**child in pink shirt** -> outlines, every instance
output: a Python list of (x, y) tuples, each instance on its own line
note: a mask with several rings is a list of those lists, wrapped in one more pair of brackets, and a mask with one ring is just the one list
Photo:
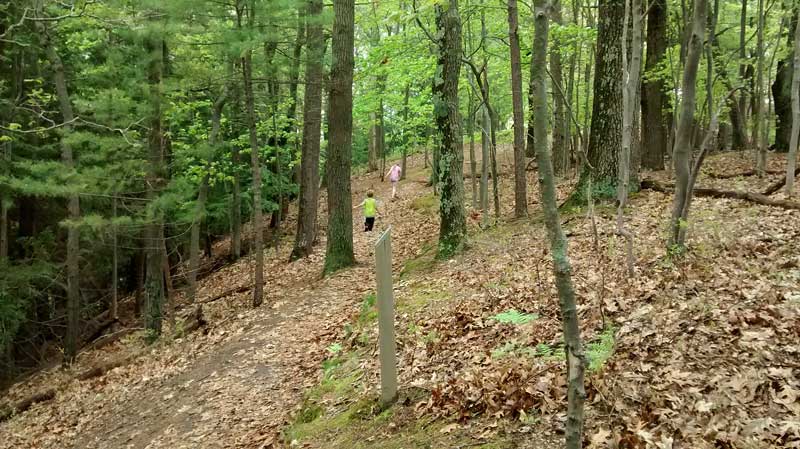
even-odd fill
[(387, 173), (389, 180), (392, 184), (392, 199), (395, 199), (397, 196), (397, 185), (399, 181), (401, 176), (402, 170), (400, 166), (394, 163)]

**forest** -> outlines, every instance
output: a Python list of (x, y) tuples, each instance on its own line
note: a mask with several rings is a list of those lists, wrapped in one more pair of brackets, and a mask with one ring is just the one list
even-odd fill
[[(795, 184), (800, 125), (800, 3), (784, 0), (142, 0), (14, 0), (0, 4), (0, 448), (122, 447), (505, 448), (800, 448), (800, 202)], [(398, 393), (390, 402), (378, 397), (385, 370), (378, 360), (381, 287), (376, 288), (376, 238), (391, 233), (388, 296), (393, 297)]]

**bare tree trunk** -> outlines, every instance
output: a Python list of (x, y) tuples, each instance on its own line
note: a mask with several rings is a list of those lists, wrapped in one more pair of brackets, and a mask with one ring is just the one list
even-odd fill
[(645, 71), (649, 74), (643, 81), (641, 98), (643, 143), (642, 148), (642, 164), (646, 169), (659, 170), (664, 170), (664, 157), (667, 153), (668, 133), (667, 116), (664, 111), (669, 102), (669, 98), (666, 94), (666, 87), (662, 77), (650, 75), (655, 71), (664, 60), (669, 43), (667, 39), (667, 0), (654, 0), (650, 5), (647, 14), (647, 38)]
[(436, 162), (440, 190), (440, 230), (437, 257), (441, 259), (449, 258), (463, 248), (466, 236), (466, 224), (464, 211), (463, 178), (463, 150), (458, 95), (459, 74), (462, 63), (461, 32), (461, 23), (457, 0), (448, 0), (447, 5), (435, 4), (435, 11), (437, 30), (437, 73), (442, 74), (434, 78), (433, 89), (436, 122), (440, 133), (439, 154)]
[(565, 432), (567, 449), (578, 449), (582, 447), (583, 406), (586, 395), (584, 387), (584, 372), (586, 361), (582, 346), (575, 294), (571, 277), (571, 267), (569, 262), (567, 241), (560, 224), (556, 194), (555, 176), (547, 140), (547, 119), (546, 62), (548, 31), (548, 21), (545, 0), (536, 0), (534, 15), (535, 32), (533, 45), (532, 86), (534, 90), (531, 96), (534, 100), (534, 108), (530, 113), (530, 117), (535, 123), (535, 143), (539, 174), (540, 193), (554, 266), (555, 281), (559, 296), (567, 365), (568, 408)]
[[(553, 93), (554, 115), (553, 119), (552, 140), (552, 148), (554, 172), (557, 176), (565, 176), (569, 170), (569, 153), (567, 145), (566, 126), (565, 98), (557, 92), (563, 91), (564, 82), (562, 72), (562, 65), (560, 43), (554, 40), (554, 45), (550, 47), (550, 59), (549, 63), (550, 71), (550, 75), (553, 83), (560, 87), (552, 89)], [(561, 1), (557, 0), (551, 4), (552, 21), (560, 26), (562, 22), (562, 12)]]
[(370, 126), (368, 132), (368, 169), (370, 172), (378, 170), (377, 160), (378, 150), (377, 152), (378, 141), (377, 137), (378, 133), (377, 115), (374, 111), (369, 113)]
[[(161, 106), (164, 45), (163, 41), (151, 38), (147, 43), (151, 59), (149, 63), (149, 75), (151, 111), (149, 141), (149, 160), (147, 178), (148, 191), (147, 196), (150, 201), (155, 201), (159, 191), (166, 178), (164, 162), (162, 123), (162, 111)], [(144, 318), (147, 342), (153, 342), (161, 335), (162, 327), (164, 298), (163, 243), (163, 225), (161, 216), (153, 218), (146, 228), (145, 237), (146, 253), (147, 257), (144, 293)]]
[[(264, 265), (263, 242), (263, 221), (261, 191), (262, 185), (258, 138), (257, 135), (252, 76), (252, 49), (247, 49), (241, 59), (247, 119), (249, 132), (249, 141), (251, 149), (251, 159), (253, 206), (252, 228), (254, 243), (253, 248), (255, 261), (254, 274), (254, 282), (252, 303), (253, 307), (259, 307), (263, 301), (263, 271)], [(250, 27), (254, 26), (255, 12), (251, 3), (248, 13), (248, 23)]]
[(800, 133), (800, 20), (798, 20), (795, 29), (793, 72), (791, 90), (792, 112), (792, 124), (791, 135), (787, 165), (785, 191), (787, 196), (793, 195), (793, 187), (795, 176), (795, 168), (797, 163), (798, 141)]
[[(233, 177), (231, 213), (231, 222), (232, 244), (231, 253), (236, 261), (241, 257), (241, 231), (242, 227), (241, 204), (241, 185), (239, 172), (239, 168), (241, 164), (239, 147), (233, 144), (231, 147), (233, 169)], [(241, 102), (241, 94), (239, 84), (234, 82), (233, 85), (233, 91), (234, 99), (231, 116), (233, 122), (236, 126), (240, 124)], [(231, 62), (229, 75), (232, 80), (236, 69), (237, 62)]]
[[(747, 70), (748, 64), (746, 59), (747, 57), (746, 47), (747, 39), (746, 33), (747, 29), (747, 10), (748, 0), (742, 0), (740, 12), (739, 55), (739, 79), (743, 86), (746, 86)], [(747, 133), (748, 113), (748, 109), (747, 88), (742, 88), (740, 92), (738, 107), (741, 138), (742, 138), (743, 148), (746, 148), (748, 141)]]
[(617, 232), (627, 240), (627, 268), (629, 278), (634, 276), (633, 250), (633, 234), (625, 228), (624, 215), (624, 209), (627, 203), (630, 186), (631, 155), (634, 115), (639, 85), (639, 78), (641, 63), (641, 0), (626, 0), (626, 9), (623, 33), (622, 44), (627, 47), (628, 17), (631, 17), (631, 59), (629, 64), (627, 53), (627, 48), (622, 49), (623, 88), (622, 92), (623, 102), (623, 122), (622, 147), (619, 158), (617, 196)]
[(352, 124), (354, 53), (354, 0), (334, 0), (334, 19), (332, 37), (332, 56), (330, 102), (330, 137), (326, 165), (328, 216), (328, 233), (324, 272), (329, 273), (354, 265), (351, 182)]
[(411, 85), (407, 81), (405, 88), (403, 107), (403, 146), (402, 151), (401, 174), (401, 180), (406, 180), (408, 146), (410, 141), (409, 137), (408, 122), (410, 89)]
[(763, 36), (765, 23), (764, 10), (764, 0), (758, 0), (758, 19), (757, 42), (756, 59), (757, 57), (756, 80), (756, 89), (754, 97), (754, 112), (755, 117), (752, 134), (757, 153), (756, 162), (756, 170), (759, 177), (763, 177), (766, 166), (767, 151), (766, 144), (766, 139), (762, 138), (761, 128), (765, 127), (763, 110), (764, 94), (763, 87), (764, 79), (763, 75), (764, 57), (764, 47)]
[(301, 163), (300, 195), (296, 238), (290, 259), (295, 260), (309, 255), (316, 240), (319, 194), (319, 183), (320, 134), (322, 119), (322, 95), (323, 69), (322, 62), (325, 51), (325, 41), (322, 25), (319, 20), (323, 8), (321, 0), (309, 0), (307, 6), (307, 40), (306, 83), (304, 95), (304, 118)]
[(689, 183), (691, 174), (690, 165), (692, 132), (694, 120), (696, 99), (695, 97), (697, 73), (704, 40), (704, 30), (706, 19), (706, 0), (695, 0), (694, 5), (691, 34), (688, 41), (687, 58), (683, 74), (681, 109), (677, 129), (673, 152), (676, 183), (674, 202), (670, 225), (669, 249), (674, 250), (681, 250), (685, 244), (681, 239), (681, 228), (686, 225), (681, 219), (688, 196)]
[(522, 75), (520, 49), (518, 30), (518, 17), (517, 0), (508, 0), (507, 5), (508, 13), (512, 95), (514, 144), (515, 205), (515, 218), (521, 218), (527, 216), (527, 185), (525, 151), (525, 134), (522, 92)]
[[(77, 223), (80, 219), (80, 204), (77, 192), (72, 192), (68, 198), (68, 217), (70, 222), (67, 228), (67, 255), (66, 260), (67, 282), (67, 326), (64, 359), (65, 364), (71, 364), (77, 355), (78, 347), (80, 311), (81, 307), (79, 282), (80, 272), (79, 264), (80, 244), (80, 231)], [(54, 81), (61, 114), (65, 125), (62, 130), (68, 135), (72, 129), (72, 124), (75, 119), (67, 86), (63, 63), (50, 37), (50, 30), (41, 22), (37, 22), (38, 28), (44, 38), (45, 49), (52, 68)], [(71, 171), (74, 167), (73, 151), (66, 139), (61, 137), (61, 159), (66, 168)]]

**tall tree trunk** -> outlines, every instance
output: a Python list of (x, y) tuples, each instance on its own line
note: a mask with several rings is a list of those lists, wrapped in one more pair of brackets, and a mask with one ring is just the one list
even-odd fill
[(675, 194), (670, 226), (669, 248), (681, 250), (684, 246), (681, 230), (685, 224), (680, 220), (689, 197), (688, 192), (691, 172), (690, 168), (692, 149), (691, 143), (696, 101), (695, 97), (697, 73), (704, 40), (704, 30), (706, 19), (706, 0), (695, 0), (691, 32), (688, 42), (687, 57), (681, 86), (683, 94), (680, 107), (681, 107), (673, 151), (676, 185)]
[(554, 171), (547, 139), (547, 119), (546, 62), (548, 31), (548, 21), (545, 0), (536, 0), (534, 15), (535, 32), (533, 46), (532, 80), (534, 107), (530, 112), (530, 118), (535, 124), (535, 144), (538, 163), (540, 194), (554, 267), (555, 281), (559, 297), (567, 365), (568, 406), (565, 436), (567, 449), (580, 449), (582, 444), (583, 406), (586, 395), (584, 387), (584, 371), (586, 363), (581, 340), (574, 288), (572, 283), (567, 241), (561, 226), (558, 210)]
[(591, 176), (595, 191), (594, 197), (614, 197), (616, 191), (618, 176), (618, 157), (622, 142), (622, 99), (620, 94), (622, 89), (622, 45), (621, 36), (624, 23), (624, 0), (599, 0), (599, 27), (597, 41), (593, 102), (588, 151), (588, 164), (582, 171), (579, 182), (574, 191), (571, 200), (577, 204), (584, 204), (583, 197), (586, 191), (586, 184)]
[[(162, 40), (150, 39), (147, 43), (150, 55), (148, 80), (150, 85), (150, 94), (151, 110), (149, 140), (149, 159), (147, 177), (147, 183), (148, 189), (147, 196), (150, 201), (155, 201), (167, 175), (164, 162), (161, 103), (162, 99), (163, 50), (164, 44)], [(144, 289), (144, 320), (147, 340), (152, 343), (161, 335), (162, 326), (164, 298), (163, 241), (163, 224), (160, 214), (156, 214), (147, 226), (145, 234), (147, 264)]]
[[(740, 19), (739, 48), (739, 79), (742, 86), (747, 86), (748, 67), (746, 47), (747, 39), (746, 33), (747, 29), (747, 5), (749, 0), (741, 0)], [(740, 93), (738, 104), (738, 121), (740, 128), (737, 132), (742, 141), (742, 148), (746, 149), (748, 141), (747, 133), (748, 113), (748, 102), (747, 95), (748, 89), (745, 87), (739, 91)]]
[(515, 205), (515, 218), (521, 218), (527, 216), (527, 185), (525, 151), (525, 136), (524, 115), (522, 93), (522, 74), (520, 48), (518, 30), (518, 15), (517, 0), (507, 0), (508, 13), (512, 96), (513, 118), (514, 148)]
[(647, 14), (647, 25), (645, 75), (642, 85), (641, 94), (642, 128), (643, 139), (641, 163), (644, 168), (655, 170), (664, 170), (664, 157), (667, 153), (668, 129), (668, 118), (665, 110), (669, 105), (669, 99), (663, 79), (656, 74), (665, 57), (668, 44), (667, 35), (667, 0), (654, 0), (650, 4)]
[[(70, 222), (67, 227), (67, 253), (66, 260), (67, 282), (67, 326), (64, 353), (64, 364), (71, 364), (75, 359), (78, 350), (79, 326), (81, 306), (79, 281), (80, 273), (79, 263), (80, 245), (80, 231), (77, 223), (80, 219), (80, 204), (77, 192), (72, 192), (68, 198), (68, 218)], [(61, 114), (64, 123), (63, 132), (68, 135), (72, 129), (72, 124), (75, 119), (67, 86), (64, 68), (62, 61), (49, 34), (50, 32), (43, 23), (38, 23), (39, 29), (44, 37), (46, 51), (51, 67)], [(62, 162), (68, 171), (72, 171), (75, 167), (72, 148), (63, 135), (61, 141), (61, 156)]]
[(317, 216), (318, 216), (320, 137), (322, 104), (323, 59), (325, 50), (325, 44), (322, 25), (320, 18), (323, 6), (321, 0), (309, 0), (306, 9), (308, 18), (307, 23), (307, 41), (306, 84), (304, 94), (304, 117), (300, 177), (300, 195), (296, 238), (290, 259), (295, 260), (309, 255), (316, 240)]
[(351, 183), (352, 123), (353, 92), (352, 87), (354, 64), (354, 0), (334, 0), (334, 19), (332, 37), (332, 56), (330, 102), (330, 139), (326, 164), (328, 215), (329, 213), (326, 255), (324, 269), (325, 273), (331, 273), (354, 264)]
[[(766, 139), (762, 137), (762, 130), (765, 126), (763, 109), (764, 97), (763, 87), (764, 79), (763, 75), (764, 67), (764, 38), (763, 38), (765, 22), (764, 11), (764, 0), (758, 0), (758, 19), (757, 42), (756, 59), (757, 57), (756, 78), (756, 86), (753, 104), (754, 108), (754, 120), (752, 137), (757, 150), (756, 165), (756, 170), (759, 177), (763, 177), (766, 166), (766, 158), (767, 154)], [(765, 138), (767, 133), (763, 133)]]
[(795, 176), (795, 168), (797, 163), (798, 141), (800, 137), (800, 20), (798, 20), (795, 29), (795, 36), (793, 48), (793, 74), (791, 90), (792, 116), (792, 124), (791, 135), (787, 165), (785, 191), (787, 196), (793, 195), (793, 187)]
[[(561, 53), (560, 43), (554, 40), (554, 45), (550, 49), (550, 74), (552, 77), (552, 82), (557, 85), (552, 90), (553, 95), (554, 113), (552, 135), (552, 150), (554, 170), (557, 176), (563, 176), (567, 174), (569, 170), (569, 154), (568, 143), (566, 133), (566, 124), (567, 116), (565, 111), (564, 96)], [(561, 25), (562, 21), (562, 9), (560, 0), (557, 0), (552, 3), (552, 19), (555, 24)]]
[[(252, 228), (253, 236), (253, 247), (255, 263), (253, 281), (253, 292), (252, 303), (253, 307), (259, 307), (263, 301), (263, 271), (264, 265), (263, 242), (263, 220), (261, 191), (262, 187), (261, 168), (259, 153), (259, 149), (252, 77), (252, 49), (247, 49), (241, 59), (242, 70), (250, 148), (251, 152), (251, 161), (253, 204)], [(255, 20), (254, 2), (250, 2), (247, 14), (249, 27), (253, 29)]]
[(376, 112), (372, 110), (369, 114), (370, 125), (368, 132), (368, 170), (372, 172), (378, 169), (377, 133), (378, 135), (377, 126), (377, 119)]
[[(627, 265), (629, 278), (634, 275), (633, 258), (633, 235), (624, 225), (624, 209), (627, 204), (631, 172), (631, 156), (632, 150), (634, 117), (636, 108), (637, 93), (639, 89), (639, 78), (641, 63), (641, 0), (626, 0), (625, 27), (623, 31), (623, 42), (627, 46), (623, 51), (623, 62), (622, 66), (624, 83), (622, 92), (623, 102), (623, 127), (622, 144), (618, 168), (619, 182), (617, 188), (617, 232), (627, 239)], [(630, 62), (628, 61), (627, 34), (630, 33)], [(628, 16), (632, 26), (628, 28)]]
[(443, 259), (448, 258), (463, 248), (466, 236), (466, 224), (464, 210), (463, 179), (463, 150), (459, 109), (458, 90), (462, 51), (461, 42), (461, 23), (457, 0), (448, 0), (448, 4), (435, 4), (435, 10), (437, 31), (437, 72), (442, 75), (435, 77), (433, 86), (434, 114), (440, 134), (437, 165), (438, 177), (440, 188), (440, 230), (437, 257)]
[(787, 46), (790, 50), (789, 54), (782, 59), (778, 61), (776, 72), (775, 80), (771, 87), (776, 121), (775, 140), (774, 149), (779, 152), (788, 152), (790, 140), (792, 123), (791, 100), (791, 90), (794, 54), (793, 49), (794, 30), (798, 21), (798, 8), (795, 6), (789, 6), (792, 8), (790, 21), (787, 34)]
[[(231, 210), (231, 221), (232, 247), (231, 251), (235, 261), (241, 257), (241, 236), (242, 232), (241, 199), (241, 190), (240, 173), (241, 162), (239, 146), (235, 144), (231, 146), (233, 173), (232, 199)], [(233, 103), (231, 116), (234, 130), (238, 129), (237, 125), (241, 125), (241, 91), (238, 83), (234, 82), (232, 87), (234, 100)], [(230, 67), (230, 76), (232, 80), (236, 71), (236, 67), (241, 62), (231, 62)]]
[(409, 109), (410, 89), (411, 87), (410, 82), (407, 82), (405, 88), (403, 106), (403, 130), (402, 128), (403, 138), (402, 156), (401, 167), (401, 180), (406, 180), (408, 146), (410, 142), (409, 136), (410, 132), (408, 125), (409, 121)]

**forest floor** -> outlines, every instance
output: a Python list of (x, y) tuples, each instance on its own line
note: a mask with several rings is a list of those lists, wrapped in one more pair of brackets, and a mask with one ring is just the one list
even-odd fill
[[(535, 171), (528, 171), (530, 220), (506, 221), (512, 214), (513, 180), (501, 175), (502, 220), (481, 231), (479, 212), (469, 213), (470, 249), (449, 261), (433, 259), (438, 228), (436, 200), (425, 183), (428, 175), (418, 155), (412, 161), (398, 201), (388, 201), (390, 188), (373, 174), (353, 178), (354, 205), (373, 187), (382, 203), (376, 232), (361, 233), (361, 217), (354, 213), (355, 247), (359, 266), (323, 279), (324, 235), (314, 255), (297, 263), (287, 264), (292, 235), (287, 235), (279, 249), (267, 251), (265, 305), (252, 310), (248, 291), (204, 305), (208, 325), (203, 331), (145, 346), (137, 333), (114, 345), (83, 353), (72, 370), (47, 369), (13, 387), (6, 397), (10, 402), (56, 386), (56, 397), (0, 424), (0, 448), (177, 448), (181, 447), (444, 448), (549, 448), (561, 446), (566, 401), (558, 309), (544, 227), (540, 217)], [(636, 276), (628, 280), (624, 268), (624, 246), (615, 234), (613, 206), (597, 205), (597, 244), (585, 210), (565, 211), (562, 218), (568, 236), (583, 333), (591, 363), (587, 377), (586, 446), (601, 448), (735, 448), (800, 447), (800, 212), (728, 199), (696, 198), (690, 220), (690, 251), (680, 259), (666, 255), (664, 237), (672, 196), (647, 190), (633, 195), (625, 216), (635, 235)], [(401, 397), (393, 408), (381, 411), (376, 402), (378, 379), (372, 248), (377, 235), (391, 223)], [(698, 185), (759, 193), (781, 175), (718, 178), (748, 171), (751, 155), (723, 154), (710, 158)], [(252, 281), (247, 258), (214, 273), (202, 282), (199, 300)], [(74, 374), (108, 360), (130, 361), (97, 378), (79, 382)], [(511, 154), (501, 151), (499, 172), (511, 174)], [(782, 158), (774, 156), (769, 167), (777, 172), (785, 165)], [(565, 199), (574, 182), (559, 185), (560, 198)], [(666, 171), (644, 175), (668, 183)], [(469, 202), (472, 190), (469, 178), (464, 187)], [(326, 216), (323, 196), (321, 218)]]

